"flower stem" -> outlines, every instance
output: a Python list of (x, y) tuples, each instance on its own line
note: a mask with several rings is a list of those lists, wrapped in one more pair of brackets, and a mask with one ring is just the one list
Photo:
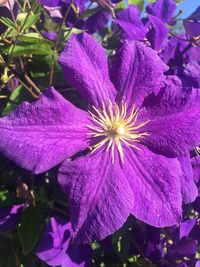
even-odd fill
[(60, 25), (60, 26), (58, 30), (57, 37), (54, 48), (54, 52), (52, 55), (50, 69), (50, 73), (49, 86), (51, 86), (53, 81), (54, 69), (55, 59), (55, 55), (54, 53), (58, 52), (57, 51), (58, 46), (61, 32), (62, 30), (62, 28), (67, 18), (73, 3), (73, 0), (71, 0), (64, 17), (61, 24)]

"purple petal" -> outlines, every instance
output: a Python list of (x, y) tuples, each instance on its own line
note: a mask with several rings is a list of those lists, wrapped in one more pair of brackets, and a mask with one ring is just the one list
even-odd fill
[(181, 175), (181, 171), (179, 163), (177, 159), (170, 159), (153, 153), (143, 146), (140, 146), (141, 150), (139, 151), (128, 149), (126, 155), (123, 170), (125, 174), (129, 179), (134, 195), (134, 205), (132, 211), (133, 215), (140, 220), (156, 227), (162, 227), (177, 224), (180, 222), (182, 210), (181, 206), (182, 204), (182, 199), (180, 189), (179, 175)]
[(61, 23), (63, 18), (61, 11), (61, 6), (57, 6), (53, 7), (49, 6), (44, 6), (44, 7), (48, 12), (50, 17), (57, 23)]
[(176, 9), (176, 2), (173, 0), (157, 0), (156, 3), (149, 4), (147, 7), (147, 11), (148, 13), (153, 15), (159, 18), (160, 19), (164, 22), (169, 22), (171, 19)]
[(189, 219), (183, 222), (181, 222), (180, 227), (180, 233), (179, 238), (182, 239), (183, 237), (187, 237), (190, 233), (192, 229), (196, 223), (196, 218), (192, 218), (194, 219)]
[(179, 158), (179, 161), (182, 169), (182, 173), (183, 173), (180, 179), (181, 186), (181, 190), (184, 203), (189, 203), (193, 202), (196, 198), (198, 194), (198, 190), (196, 185), (194, 181), (193, 171), (192, 169), (190, 156), (188, 154)]
[(66, 254), (65, 253), (69, 245), (71, 229), (71, 224), (66, 222), (65, 220), (60, 218), (55, 217), (51, 217), (49, 221), (44, 232), (42, 237), (37, 247), (36, 252), (36, 253), (38, 257), (49, 265), (54, 266), (61, 265), (66, 256)]
[(110, 155), (104, 151), (98, 151), (94, 154), (88, 154), (87, 156), (79, 158), (73, 162), (65, 161), (61, 166), (59, 173), (58, 180), (64, 192), (67, 192), (70, 202), (70, 208), (72, 225), (75, 237), (78, 242), (85, 242), (97, 239), (100, 240), (111, 234), (121, 227), (129, 215), (133, 207), (134, 199), (130, 185), (127, 179), (124, 175), (118, 163), (112, 165)]
[(200, 20), (200, 6), (186, 19), (193, 20)]
[(87, 33), (82, 33), (84, 34), (75, 35), (69, 40), (64, 50), (61, 54), (59, 60), (64, 72), (65, 78), (77, 89), (81, 96), (85, 98), (88, 102), (97, 106), (99, 105), (102, 106), (102, 101), (107, 102), (108, 99), (113, 100), (115, 96), (115, 89), (109, 78), (107, 59), (104, 49), (98, 44), (96, 40)]
[(133, 104), (140, 106), (147, 95), (155, 90), (163, 79), (163, 72), (167, 70), (167, 67), (160, 59), (155, 51), (141, 43), (132, 41), (126, 41), (123, 45), (117, 54), (114, 62), (111, 69), (111, 74), (112, 80), (116, 87), (119, 93), (119, 96), (123, 98), (123, 100), (127, 102), (127, 104), (133, 106)]
[(71, 244), (68, 249), (67, 252), (67, 256), (64, 260), (62, 266), (63, 267), (88, 267), (92, 266), (92, 251), (89, 245), (81, 245), (79, 246)]
[(160, 236), (161, 232), (160, 233), (160, 229), (154, 227), (148, 226), (147, 227), (147, 242), (145, 250), (146, 254), (150, 260), (156, 262), (154, 261), (162, 260), (160, 259), (164, 257), (164, 243)]
[[(193, 47), (191, 44), (189, 47), (189, 42), (185, 39), (187, 39), (187, 36), (183, 34), (179, 34), (178, 36), (177, 34), (177, 38), (175, 37), (170, 38), (170, 39), (173, 45), (174, 42), (174, 45), (175, 51), (173, 51), (174, 50), (172, 46), (172, 48), (173, 54), (172, 52), (171, 57), (170, 63), (169, 61), (170, 66), (183, 66), (181, 65), (186, 64), (189, 62), (195, 61), (200, 59), (200, 47)], [(187, 51), (184, 50), (187, 48)], [(181, 39), (178, 38), (180, 37)]]
[(198, 244), (197, 240), (187, 239), (188, 238), (184, 238), (180, 241), (179, 242), (177, 247), (177, 251), (178, 255), (182, 256), (183, 257), (189, 257), (193, 256), (196, 252), (198, 245)]
[(187, 34), (192, 37), (198, 37), (200, 34), (200, 22), (193, 22), (185, 20), (184, 23), (183, 23)]
[(60, 5), (62, 1), (60, 0), (40, 0), (41, 5), (49, 7), (56, 7)]
[(197, 62), (192, 62), (186, 65), (184, 69), (183, 67), (179, 74), (182, 81), (183, 86), (187, 87), (191, 87), (200, 88), (200, 61), (195, 61)]
[(118, 25), (122, 32), (123, 39), (124, 38), (131, 40), (141, 40), (145, 37), (147, 30), (145, 26), (143, 25), (139, 16), (139, 12), (137, 7), (133, 5), (129, 5), (128, 8), (125, 9), (118, 12), (116, 16), (117, 18), (113, 22)]
[(174, 58), (177, 42), (175, 38), (168, 38), (166, 41), (165, 45), (162, 50), (159, 54), (161, 58), (164, 61), (162, 62), (168, 63), (171, 58)]
[(9, 158), (14, 161), (22, 167), (26, 169), (31, 170), (35, 173), (41, 173), (55, 166), (60, 163), (68, 157), (73, 155), (81, 150), (83, 150), (88, 146), (87, 141), (87, 135), (86, 124), (88, 124), (87, 113), (78, 109), (65, 99), (52, 88), (47, 91), (36, 101), (30, 104), (30, 103), (25, 102), (18, 107), (12, 114), (4, 118), (0, 119), (0, 151)]
[(10, 79), (7, 85), (8, 90), (11, 92), (12, 92), (19, 86), (19, 82), (17, 78), (14, 76), (14, 77)]
[(13, 230), (19, 222), (20, 218), (21, 210), (22, 212), (23, 205), (15, 205), (8, 208), (1, 208), (0, 211), (0, 232), (2, 233)]
[(57, 34), (54, 32), (43, 32), (42, 35), (46, 38), (53, 41), (56, 41), (57, 37)]
[(193, 171), (194, 179), (196, 183), (198, 183), (200, 178), (200, 157), (198, 156), (199, 157), (195, 157), (191, 159)]
[(111, 18), (112, 16), (106, 11), (100, 11), (96, 13), (88, 18), (85, 23), (84, 29), (85, 29), (91, 34), (98, 32), (103, 29)]
[(165, 24), (159, 19), (158, 18), (154, 16), (148, 15), (148, 18), (150, 22), (150, 26), (149, 30), (147, 34), (147, 38), (151, 44), (151, 47), (157, 51), (161, 51), (160, 50), (164, 45), (166, 43), (168, 32), (169, 31)]
[(191, 37), (195, 37), (200, 35), (200, 7), (198, 7), (189, 17), (184, 20), (183, 24), (185, 28), (187, 34), (191, 36)]
[(200, 92), (199, 90), (187, 88), (186, 90), (180, 89), (182, 88), (172, 86), (172, 87), (163, 88), (157, 96), (152, 94), (146, 101), (145, 106), (147, 114), (143, 115), (151, 121), (145, 126), (145, 129), (150, 134), (141, 141), (155, 152), (170, 157), (174, 157), (187, 154), (188, 151), (196, 147), (200, 142), (200, 119), (199, 115), (200, 107)]

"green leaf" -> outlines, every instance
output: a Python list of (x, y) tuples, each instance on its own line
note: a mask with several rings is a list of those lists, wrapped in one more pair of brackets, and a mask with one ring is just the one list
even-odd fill
[[(85, 31), (77, 28), (74, 28), (70, 29), (72, 28), (67, 28), (67, 31), (64, 32), (64, 41), (68, 40), (72, 34), (78, 34), (83, 32)], [(69, 33), (70, 31), (70, 35)]]
[[(34, 13), (27, 15), (29, 14), (27, 13), (22, 13), (18, 16), (18, 20), (21, 26), (23, 26), (23, 31), (24, 31), (29, 28), (33, 26), (35, 25), (33, 24), (36, 24), (40, 17), (41, 11), (40, 7), (41, 6), (37, 5), (34, 12), (36, 13), (32, 14)], [(26, 16), (28, 15), (28, 17)]]
[(29, 16), (23, 28), (25, 30), (29, 28), (35, 24), (38, 20), (40, 16), (40, 13), (36, 14)]
[(37, 193), (36, 191), (35, 197), (36, 201), (39, 201), (44, 202), (48, 200), (48, 195), (46, 190), (44, 186), (43, 185)]
[(0, 267), (14, 267), (18, 266), (17, 257), (14, 250), (13, 244), (11, 239), (5, 236), (1, 235), (0, 236)]
[(6, 17), (0, 17), (0, 22), (1, 22), (5, 25), (13, 29), (16, 29), (15, 25), (13, 21)]
[(8, 190), (7, 190), (4, 188), (0, 188), (0, 202), (2, 202), (6, 200), (9, 194)]
[(22, 102), (26, 100), (31, 100), (31, 97), (29, 92), (21, 85), (19, 85), (12, 93), (5, 107), (2, 112), (2, 116), (8, 115), (11, 112)]
[(128, 4), (133, 4), (138, 6), (141, 12), (142, 11), (144, 10), (144, 0), (128, 0)]
[(37, 33), (26, 33), (19, 37), (18, 38), (19, 41), (22, 41), (30, 43), (35, 43), (42, 44), (46, 45), (45, 44), (50, 46), (53, 47), (54, 43), (51, 41), (47, 39), (43, 38), (44, 37)]
[(101, 8), (101, 7), (98, 6), (98, 7), (90, 9), (87, 9), (86, 12), (85, 10), (81, 16), (82, 19), (87, 18), (93, 15), (102, 9)]
[(45, 220), (45, 216), (44, 212), (40, 207), (36, 206), (31, 206), (29, 207), (23, 211), (20, 225), (18, 227), (18, 234), (21, 246), (22, 246), (23, 252), (26, 255), (32, 251), (39, 239), (42, 233), (44, 226)]
[[(13, 50), (11, 50), (9, 51), (12, 51), (12, 57), (21, 56), (27, 55), (25, 56), (32, 55), (49, 55), (53, 53), (53, 52), (50, 45), (45, 41), (34, 38), (33, 38), (31, 43), (31, 40), (27, 41), (23, 41), (16, 44), (15, 45)], [(12, 47), (10, 48), (12, 49)]]
[(125, 1), (120, 1), (122, 2), (117, 3), (115, 7), (115, 10), (118, 10), (121, 9), (119, 10), (124, 9), (126, 8), (126, 4)]

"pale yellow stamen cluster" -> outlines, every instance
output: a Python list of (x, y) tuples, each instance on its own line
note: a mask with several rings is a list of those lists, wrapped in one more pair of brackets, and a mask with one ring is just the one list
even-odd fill
[(199, 155), (200, 157), (200, 146), (197, 146), (195, 149), (195, 151), (198, 157)]
[(94, 126), (88, 125), (86, 126), (93, 131), (88, 133), (91, 137), (96, 137), (103, 138), (98, 143), (91, 147), (93, 153), (102, 146), (106, 145), (106, 151), (111, 150), (112, 161), (114, 164), (115, 152), (115, 146), (119, 154), (120, 159), (124, 164), (124, 153), (123, 149), (122, 144), (132, 147), (138, 150), (141, 150), (134, 143), (140, 142), (140, 139), (149, 134), (146, 132), (141, 132), (141, 128), (150, 121), (146, 121), (139, 124), (136, 123), (137, 121), (139, 109), (134, 106), (131, 111), (127, 115), (127, 108), (126, 103), (122, 103), (121, 108), (115, 103), (113, 104), (109, 100), (109, 105), (106, 109), (104, 103), (102, 104), (102, 108), (103, 109), (99, 110), (93, 106), (95, 113), (89, 112), (95, 125)]

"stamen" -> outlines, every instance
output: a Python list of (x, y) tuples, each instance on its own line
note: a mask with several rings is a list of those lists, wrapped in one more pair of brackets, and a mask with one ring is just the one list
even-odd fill
[(199, 155), (200, 157), (200, 146), (197, 146), (195, 149), (195, 151), (198, 157)]
[[(134, 106), (129, 114), (127, 114), (127, 107), (125, 102), (119, 107), (115, 102), (113, 103), (108, 99), (108, 105), (106, 109), (104, 102), (102, 105), (102, 109), (100, 110), (93, 106), (93, 110), (94, 110), (96, 114), (93, 114), (90, 110), (89, 112), (95, 125), (94, 126), (88, 125), (86, 126), (92, 131), (87, 134), (94, 138), (101, 138), (100, 142), (91, 147), (92, 153), (93, 153), (101, 147), (106, 146), (106, 152), (110, 151), (113, 164), (115, 160), (115, 149), (117, 149), (119, 157), (122, 163), (125, 161), (123, 148), (122, 143), (127, 146), (131, 147), (138, 150), (142, 150), (133, 143), (140, 143), (140, 139), (145, 137), (149, 135), (149, 133), (144, 131), (142, 133), (141, 128), (149, 122), (149, 120), (135, 125), (138, 118), (139, 109)], [(198, 152), (200, 156), (200, 147)]]

